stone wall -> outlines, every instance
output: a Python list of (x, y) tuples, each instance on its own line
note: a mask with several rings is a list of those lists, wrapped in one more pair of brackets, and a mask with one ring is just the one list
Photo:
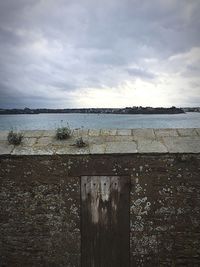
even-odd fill
[[(200, 158), (198, 129), (194, 130), (181, 130), (168, 130), (157, 132), (157, 140), (152, 141), (154, 148), (153, 153), (148, 151), (151, 138), (145, 132), (138, 137), (137, 145), (146, 143), (146, 153), (126, 153), (126, 143), (136, 138), (132, 131), (130, 136), (115, 134), (115, 141), (112, 134), (108, 134), (103, 137), (107, 140), (105, 146), (115, 147), (115, 153), (98, 153), (98, 148), (96, 153), (90, 154), (83, 148), (83, 156), (80, 149), (72, 148), (77, 153), (51, 153), (45, 156), (42, 151), (47, 151), (46, 140), (53, 139), (52, 135), (44, 137), (30, 137), (29, 144), (32, 144), (30, 140), (43, 138), (43, 146), (40, 151), (40, 155), (31, 154), (30, 146), (24, 144), (14, 148), (10, 152), (4, 153), (6, 148), (11, 148), (3, 139), (2, 152), (0, 158), (0, 266), (79, 266), (81, 257), (80, 200), (80, 180), (83, 175), (110, 175), (129, 176), (131, 182), (130, 205), (130, 250), (131, 266), (145, 267), (150, 266), (200, 266)], [(165, 139), (168, 134), (168, 143), (183, 144), (177, 153), (160, 153), (159, 148), (156, 153), (155, 142), (161, 142)], [(69, 146), (65, 143), (62, 152)], [(102, 145), (96, 140), (96, 145)], [(7, 136), (3, 132), (0, 136)], [(190, 146), (189, 139), (193, 141)], [(196, 146), (194, 150), (194, 142), (196, 142)]]
[(32, 158), (6, 158), (0, 158), (0, 200), (1, 204), (0, 215), (0, 266), (79, 266), (80, 258), (80, 217), (79, 213), (80, 207), (80, 198), (79, 177), (69, 177), (66, 172), (67, 164), (65, 161), (42, 157)]
[(1, 191), (0, 196), (1, 206), (0, 249), (1, 266), (80, 266), (80, 179), (81, 175), (127, 175), (131, 177), (130, 224), (131, 234), (130, 238), (131, 248), (131, 266), (200, 266), (200, 230), (199, 226), (200, 216), (200, 182), (199, 178), (200, 164), (200, 155), (184, 154), (182, 155), (125, 155), (55, 156), (20, 156), (14, 157), (2, 156), (0, 163), (0, 175)]

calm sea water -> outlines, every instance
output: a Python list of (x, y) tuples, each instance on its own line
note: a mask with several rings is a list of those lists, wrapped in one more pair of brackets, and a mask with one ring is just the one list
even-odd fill
[(15, 130), (23, 130), (50, 129), (54, 129), (61, 126), (65, 126), (68, 122), (71, 128), (82, 128), (80, 127), (96, 129), (103, 128), (187, 128), (200, 127), (200, 113), (185, 113), (187, 114), (163, 115), (129, 115), (107, 114), (55, 114), (17, 115), (0, 115), (0, 130), (9, 130), (13, 128)]

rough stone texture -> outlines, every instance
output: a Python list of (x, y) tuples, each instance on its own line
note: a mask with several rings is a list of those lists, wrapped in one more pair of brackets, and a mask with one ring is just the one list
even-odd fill
[(198, 136), (198, 134), (196, 130), (197, 129), (177, 129), (178, 132), (180, 136)]
[(138, 152), (141, 153), (166, 153), (168, 152), (167, 148), (164, 144), (159, 141), (155, 140), (143, 139), (145, 140), (140, 140), (138, 143)]
[(5, 154), (11, 154), (14, 148), (14, 146), (12, 145), (8, 145), (7, 141), (0, 141), (0, 154), (4, 155)]
[(197, 128), (195, 129), (199, 136), (200, 136), (200, 128)]
[(115, 129), (101, 129), (100, 134), (103, 135), (116, 135), (117, 134), (117, 130)]
[(132, 130), (130, 129), (118, 129), (117, 131), (117, 135), (121, 135), (119, 136), (123, 135), (128, 136), (132, 135)]
[(89, 175), (113, 175), (130, 176), (132, 185), (130, 207), (130, 220), (131, 234), (130, 239), (131, 251), (131, 266), (143, 267), (170, 266), (200, 266), (200, 227), (199, 223), (200, 217), (200, 182), (199, 178), (200, 170), (200, 154), (176, 154), (172, 155), (152, 154), (147, 155), (129, 155), (115, 156), (107, 155), (80, 157), (82, 158), (70, 157), (69, 161), (70, 165), (69, 175)]
[[(175, 129), (156, 129), (154, 130), (156, 137), (174, 136), (178, 136), (179, 135), (177, 130)], [(189, 131), (190, 132), (191, 132), (190, 128)]]
[(9, 131), (0, 131), (0, 141), (6, 141), (7, 139), (7, 138)]
[(129, 176), (131, 180), (130, 213), (130, 244), (131, 266), (143, 267), (172, 266), (200, 266), (200, 168), (200, 154), (133, 154), (129, 155), (72, 155), (30, 156), (0, 156), (0, 260), (1, 266), (38, 266), (80, 266), (80, 182), (78, 177), (86, 175), (110, 175)]
[(105, 153), (106, 145), (107, 144), (91, 144), (90, 147), (90, 153), (93, 154), (104, 154)]
[(79, 129), (74, 129), (72, 133), (73, 136), (77, 138), (81, 137), (82, 136), (87, 136), (89, 132), (89, 130), (88, 129), (78, 128)]
[(51, 131), (39, 130), (25, 130), (27, 131), (22, 131), (23, 136), (29, 138), (34, 138), (32, 137), (39, 138), (45, 136), (48, 136), (46, 135), (45, 134), (45, 133), (47, 134), (47, 132), (49, 137), (49, 135), (51, 136), (55, 135), (55, 131)]
[(26, 158), (16, 157), (18, 158), (0, 158), (0, 201), (1, 205), (0, 214), (0, 266), (68, 266), (80, 266), (80, 204), (79, 200), (80, 196), (79, 177), (69, 177), (67, 174), (67, 165), (65, 161), (56, 160), (51, 158), (42, 158), (38, 157)]
[(89, 148), (88, 146), (80, 148), (75, 147), (74, 145), (70, 145), (69, 147), (65, 146), (64, 146), (61, 148), (56, 149), (55, 153), (59, 155), (60, 154), (75, 154), (80, 155), (85, 154), (89, 154)]
[(154, 140), (155, 138), (154, 130), (152, 129), (134, 129), (133, 128), (132, 133), (135, 139), (149, 139)]
[(193, 136), (192, 138), (189, 136), (185, 137), (176, 137), (172, 138), (168, 137), (164, 137), (163, 140), (164, 143), (170, 153), (199, 153), (200, 151), (200, 138), (197, 136)]
[(89, 132), (89, 136), (99, 136), (100, 134), (100, 130), (96, 129), (90, 129)]
[[(132, 184), (130, 200), (130, 244), (131, 266), (144, 267), (153, 266), (200, 266), (200, 174), (200, 129), (122, 129), (114, 130), (110, 129), (90, 130), (76, 129), (69, 139), (61, 141), (55, 138), (55, 131), (23, 131), (24, 137), (22, 143), (17, 146), (9, 145), (7, 141), (7, 131), (0, 132), (0, 266), (5, 267), (20, 266), (54, 266), (59, 267), (66, 266), (73, 267), (80, 266), (80, 246), (81, 242), (80, 223), (80, 176), (89, 175), (110, 175), (129, 176)], [(76, 139), (81, 136), (88, 146), (81, 148), (75, 146)]]
[[(12, 148), (6, 140), (8, 132), (4, 131), (0, 132), (0, 154), (3, 155), (9, 154), (18, 155), (40, 155), (67, 154), (71, 155), (108, 153), (110, 154), (143, 153), (200, 153), (200, 129), (196, 128), (186, 129), (110, 129), (92, 130), (94, 129), (87, 130), (81, 128), (73, 130), (70, 138), (66, 140), (56, 140), (55, 131), (47, 131), (43, 130), (39, 131), (23, 131), (24, 138), (21, 144)], [(78, 148), (74, 145), (78, 137), (82, 137), (87, 146), (88, 147)], [(135, 142), (137, 146), (135, 149)]]
[(117, 153), (124, 153), (124, 150), (128, 151), (125, 153), (136, 153), (137, 151), (137, 147), (136, 143), (132, 141), (133, 142), (109, 142), (106, 144), (106, 148), (105, 153), (110, 153), (108, 154)]

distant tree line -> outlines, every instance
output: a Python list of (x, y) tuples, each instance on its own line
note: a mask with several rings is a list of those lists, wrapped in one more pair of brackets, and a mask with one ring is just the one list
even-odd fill
[(87, 113), (116, 114), (174, 114), (185, 113), (184, 109), (180, 108), (177, 108), (173, 106), (169, 108), (158, 107), (156, 108), (151, 107), (133, 106), (135, 107), (117, 108), (85, 108), (65, 109), (48, 109), (44, 108), (34, 109), (27, 108), (27, 107), (23, 109), (0, 109), (0, 114), (31, 114), (50, 113)]

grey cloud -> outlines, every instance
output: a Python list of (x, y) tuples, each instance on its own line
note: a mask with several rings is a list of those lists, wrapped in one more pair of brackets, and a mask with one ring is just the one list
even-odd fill
[(1, 45), (10, 45), (14, 46), (19, 45), (23, 45), (23, 40), (14, 32), (4, 29), (0, 27), (0, 41)]
[[(70, 94), (85, 87), (103, 88), (103, 86), (116, 87), (126, 80), (138, 77), (143, 80), (153, 80), (158, 76), (154, 73), (143, 68), (143, 60), (154, 57), (161, 60), (165, 60), (172, 55), (190, 50), (193, 46), (200, 46), (200, 37), (199, 33), (200, 23), (199, 17), (200, 5), (198, 0), (171, 0), (167, 1), (157, 0), (148, 1), (126, 0), (95, 1), (89, 0), (82, 1), (56, 0), (47, 1), (37, 0), (7, 0), (0, 3), (0, 79), (6, 82), (6, 86), (1, 85), (1, 99), (8, 105), (12, 106), (14, 97), (18, 104), (27, 106), (33, 102), (38, 106), (42, 103), (52, 105), (52, 100), (48, 97), (50, 88), (55, 88), (55, 91), (69, 93), (66, 97), (66, 104), (73, 106), (73, 101)], [(190, 75), (199, 71), (188, 66)], [(137, 67), (131, 69), (133, 65)]]
[(150, 72), (143, 69), (135, 68), (130, 68), (128, 69), (127, 70), (127, 71), (130, 75), (134, 77), (138, 77), (142, 79), (150, 79), (150, 80), (155, 78), (156, 76), (156, 75)]
[(189, 64), (186, 68), (186, 70), (184, 74), (190, 76), (195, 76), (199, 77), (200, 73), (200, 61), (197, 61), (196, 64)]
[(190, 82), (190, 85), (191, 87), (196, 89), (197, 87), (199, 90), (200, 86), (200, 81), (198, 82)]

